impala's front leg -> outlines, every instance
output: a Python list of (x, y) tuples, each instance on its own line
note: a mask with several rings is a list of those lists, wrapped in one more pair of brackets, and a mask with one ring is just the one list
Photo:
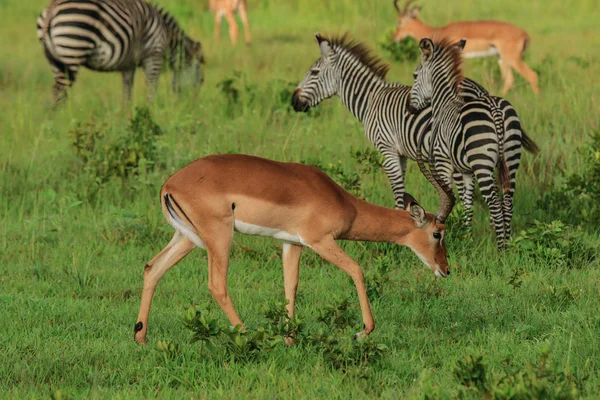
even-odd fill
[[(293, 319), (294, 315), (295, 300), (299, 277), (299, 267), (300, 259), (303, 248), (303, 246), (284, 242), (282, 255), (283, 265), (285, 296), (288, 301), (287, 308), (289, 319)], [(286, 337), (285, 340), (288, 345), (293, 344), (293, 337)]]
[(153, 295), (158, 282), (167, 271), (176, 264), (192, 250), (196, 246), (190, 240), (185, 237), (177, 230), (175, 235), (167, 246), (156, 256), (146, 264), (144, 271), (144, 282), (142, 296), (139, 313), (134, 329), (134, 335), (135, 339), (138, 343), (145, 344), (148, 325), (148, 319)]
[(324, 259), (340, 268), (349, 274), (354, 281), (358, 294), (362, 315), (364, 327), (363, 331), (356, 334), (354, 338), (358, 339), (363, 338), (370, 334), (374, 329), (374, 322), (366, 290), (363, 271), (359, 265), (338, 246), (333, 237), (329, 236), (315, 243), (308, 244)]

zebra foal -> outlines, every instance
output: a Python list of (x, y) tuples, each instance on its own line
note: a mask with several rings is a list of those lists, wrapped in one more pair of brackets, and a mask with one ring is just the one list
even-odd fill
[(41, 14), (37, 20), (37, 35), (43, 47), (44, 53), (52, 67), (55, 81), (52, 90), (55, 105), (66, 99), (68, 87), (72, 86), (81, 67), (104, 72), (121, 72), (123, 84), (123, 96), (125, 101), (130, 100), (136, 67), (143, 67), (145, 74), (148, 92), (148, 100), (152, 100), (164, 62), (174, 71), (172, 86), (174, 91), (180, 91), (180, 74), (184, 69), (195, 68), (194, 86), (201, 84), (203, 78), (199, 65), (205, 63), (201, 44), (188, 37), (170, 14), (142, 0), (54, 0)]
[[(428, 154), (431, 172), (428, 178), (435, 185), (430, 175), (438, 177), (437, 181), (442, 187), (451, 188), (453, 176), (460, 175), (459, 193), (470, 219), (475, 178), (479, 185), (481, 193), (490, 211), (490, 219), (495, 228), (498, 248), (503, 248), (506, 240), (510, 237), (510, 224), (512, 217), (512, 201), (515, 189), (516, 171), (519, 165), (521, 141), (529, 151), (538, 151), (535, 145), (524, 133), (522, 141), (513, 140), (510, 136), (506, 138), (503, 118), (494, 99), (489, 96), (466, 100), (460, 96), (460, 86), (463, 79), (462, 68), (462, 50), (465, 44), (465, 39), (453, 45), (445, 40), (434, 44), (430, 38), (420, 40), (421, 62), (414, 74), (415, 81), (410, 94), (409, 111), (419, 110), (431, 103), (432, 134)], [(495, 177), (497, 167), (499, 174), (499, 178), (504, 194), (501, 203)]]

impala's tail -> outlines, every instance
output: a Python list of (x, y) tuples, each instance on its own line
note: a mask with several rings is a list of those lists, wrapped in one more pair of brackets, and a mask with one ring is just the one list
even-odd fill
[(170, 193), (164, 193), (162, 200), (163, 204), (163, 208), (165, 211), (165, 215), (170, 224), (179, 232), (190, 240), (197, 246), (201, 248), (206, 248), (203, 242), (196, 232), (191, 221), (177, 202)]

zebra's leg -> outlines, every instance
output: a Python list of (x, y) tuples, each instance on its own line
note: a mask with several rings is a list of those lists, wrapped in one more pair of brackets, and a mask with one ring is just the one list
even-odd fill
[(134, 69), (126, 71), (122, 71), (123, 95), (123, 101), (128, 104), (131, 100), (131, 96), (134, 79), (135, 73), (135, 67)]
[(391, 184), (393, 195), (394, 193), (395, 207), (399, 209), (404, 209), (404, 196), (405, 190), (404, 179), (404, 175), (406, 168), (407, 158), (399, 155), (395, 149), (385, 149), (380, 151), (384, 157), (383, 168)]
[(181, 86), (180, 81), (181, 83), (180, 76), (180, 71), (178, 71), (177, 67), (173, 69), (173, 77), (171, 83), (172, 88), (173, 92), (178, 94), (181, 93)]
[(46, 48), (44, 50), (46, 57), (50, 63), (53, 71), (55, 83), (52, 88), (52, 93), (55, 107), (67, 98), (67, 88), (72, 86), (76, 78), (79, 66), (77, 65), (68, 65), (58, 60), (52, 56)]
[(504, 216), (505, 238), (508, 242), (510, 238), (511, 232), (511, 224), (513, 213), (513, 201), (516, 185), (516, 174), (519, 167), (522, 148), (521, 145), (521, 130), (519, 125), (519, 129), (506, 129), (507, 134), (505, 141), (505, 157), (509, 171), (509, 189), (505, 191), (503, 199), (503, 212)]
[(494, 172), (487, 169), (483, 170), (479, 169), (475, 173), (482, 195), (490, 211), (490, 222), (494, 227), (496, 235), (498, 248), (500, 250), (504, 248), (505, 233), (504, 232), (504, 224), (503, 207), (499, 199), (498, 190), (495, 180)]
[(473, 234), (472, 233), (473, 201), (474, 185), (473, 175), (469, 174), (463, 174), (459, 172), (454, 172), (453, 177), (458, 189), (460, 198), (464, 206), (463, 224), (464, 224), (466, 228), (469, 235)]
[(148, 93), (148, 101), (151, 102), (155, 94), (158, 83), (159, 78), (161, 71), (163, 60), (162, 53), (156, 53), (147, 57), (143, 62), (143, 64), (145, 75)]

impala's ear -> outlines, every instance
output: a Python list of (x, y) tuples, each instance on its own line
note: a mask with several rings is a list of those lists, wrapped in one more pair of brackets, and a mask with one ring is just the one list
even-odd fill
[(466, 38), (462, 38), (455, 46), (462, 52), (463, 51), (466, 44)]
[(419, 7), (414, 7), (408, 12), (408, 16), (412, 19), (414, 19), (418, 17), (419, 13), (421, 8)]
[(422, 60), (424, 61), (428, 61), (432, 55), (433, 53), (433, 47), (434, 49), (433, 41), (429, 38), (424, 38), (420, 40), (419, 45)]
[(326, 38), (322, 37), (319, 33), (315, 33), (315, 36), (319, 45), (323, 59), (326, 60), (333, 54), (333, 49), (332, 49), (330, 44)]
[(404, 202), (405, 208), (410, 214), (417, 226), (422, 227), (427, 223), (427, 219), (425, 210), (421, 207), (411, 195), (405, 192), (404, 197)]

